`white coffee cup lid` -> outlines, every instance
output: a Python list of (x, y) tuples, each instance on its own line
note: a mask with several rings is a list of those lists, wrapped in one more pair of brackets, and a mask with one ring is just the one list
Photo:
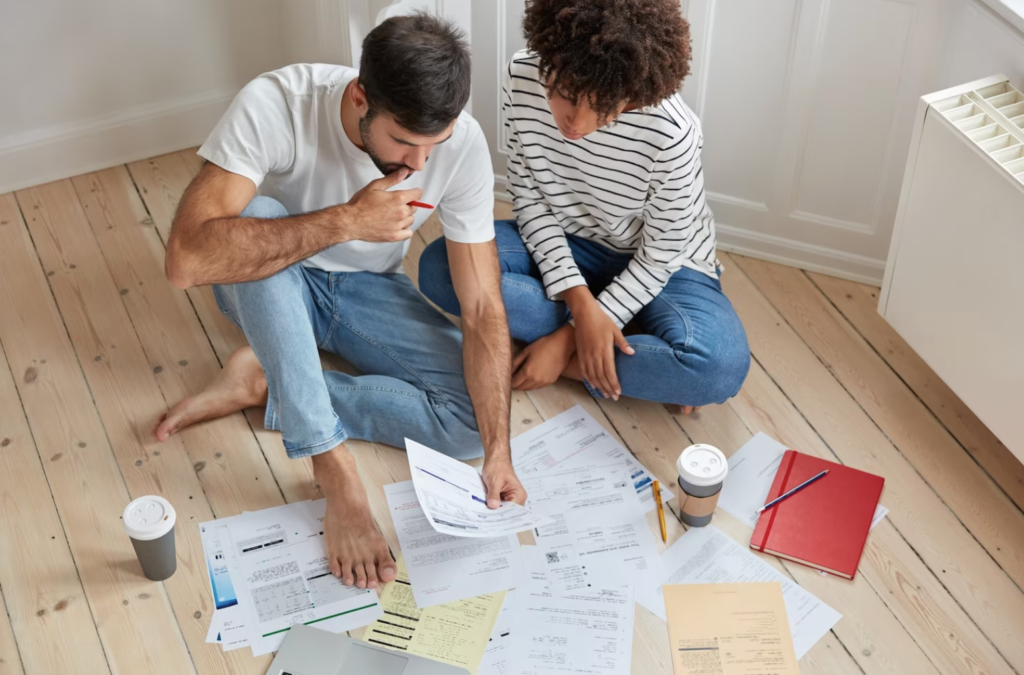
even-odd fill
[(150, 495), (141, 497), (131, 502), (125, 509), (123, 515), (123, 523), (125, 531), (131, 538), (141, 541), (154, 540), (164, 535), (173, 528), (176, 520), (176, 512), (169, 502), (161, 496)]
[(713, 446), (705, 444), (695, 444), (685, 449), (677, 461), (677, 470), (681, 478), (693, 485), (700, 486), (709, 486), (717, 484), (724, 480), (728, 472), (728, 466), (727, 459), (721, 451)]

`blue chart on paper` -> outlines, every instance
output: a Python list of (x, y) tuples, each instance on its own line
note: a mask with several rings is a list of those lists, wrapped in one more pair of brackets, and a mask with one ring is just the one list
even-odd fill
[(207, 560), (216, 609), (224, 609), (238, 604), (236, 594), (231, 581), (227, 565), (222, 554), (217, 552)]

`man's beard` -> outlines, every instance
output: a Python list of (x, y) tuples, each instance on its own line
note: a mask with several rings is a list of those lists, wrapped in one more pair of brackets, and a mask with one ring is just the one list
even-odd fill
[(370, 139), (370, 124), (373, 118), (372, 113), (368, 113), (359, 120), (359, 128), (360, 138), (364, 149), (373, 163), (383, 175), (388, 175), (400, 169), (408, 169), (410, 175), (415, 171), (410, 167), (401, 163), (387, 163), (382, 160), (376, 152), (374, 147)]

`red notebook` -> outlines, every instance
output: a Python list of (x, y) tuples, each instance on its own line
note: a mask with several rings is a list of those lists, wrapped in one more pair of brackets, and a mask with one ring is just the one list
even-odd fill
[(750, 543), (751, 548), (810, 566), (850, 579), (854, 578), (884, 482), (881, 477), (791, 450), (786, 450), (765, 504), (824, 470), (829, 469), (829, 474), (761, 513)]

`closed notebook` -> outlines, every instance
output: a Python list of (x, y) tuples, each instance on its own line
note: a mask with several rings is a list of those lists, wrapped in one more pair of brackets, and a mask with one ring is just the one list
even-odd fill
[(824, 470), (830, 470), (827, 475), (761, 513), (750, 543), (751, 548), (829, 572), (850, 579), (854, 578), (884, 482), (881, 477), (791, 450), (786, 450), (765, 504)]

